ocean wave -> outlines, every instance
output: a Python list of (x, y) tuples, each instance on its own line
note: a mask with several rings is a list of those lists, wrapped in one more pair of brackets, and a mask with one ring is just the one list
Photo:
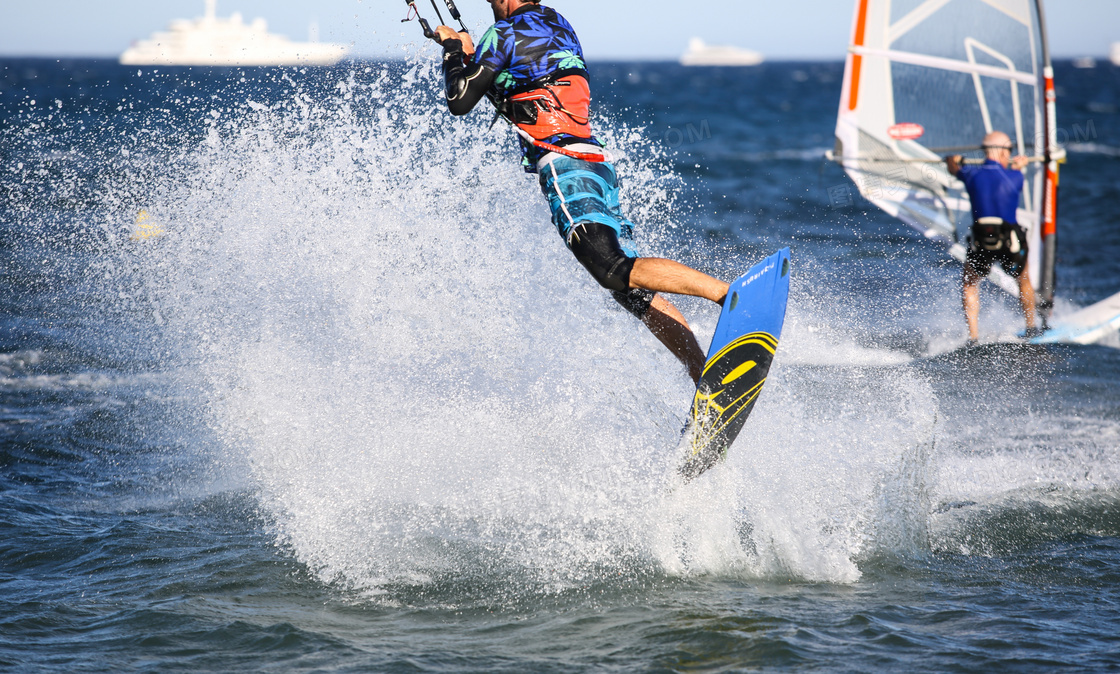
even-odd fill
[(43, 359), (43, 352), (36, 350), (21, 350), (7, 353), (0, 353), (0, 377), (6, 377), (14, 375), (18, 373), (25, 372), (31, 367), (37, 365)]
[(833, 148), (819, 147), (817, 148), (797, 148), (781, 149), (761, 152), (741, 153), (733, 155), (733, 159), (751, 163), (760, 163), (780, 161), (818, 162), (824, 160), (826, 152)]
[(15, 391), (101, 391), (134, 386), (141, 384), (153, 384), (165, 381), (165, 375), (154, 373), (121, 375), (99, 372), (83, 372), (79, 373), (8, 375), (0, 375), (0, 390)]
[(1106, 145), (1095, 143), (1071, 143), (1066, 146), (1066, 151), (1081, 154), (1093, 154), (1111, 157), (1120, 157), (1120, 147)]
[(1048, 485), (1013, 490), (997, 498), (980, 501), (956, 501), (939, 504), (931, 520), (931, 549), (937, 552), (967, 555), (995, 556), (1028, 550), (1054, 541), (1072, 541), (1085, 537), (1120, 538), (1120, 488), (1096, 489), (1080, 489)]

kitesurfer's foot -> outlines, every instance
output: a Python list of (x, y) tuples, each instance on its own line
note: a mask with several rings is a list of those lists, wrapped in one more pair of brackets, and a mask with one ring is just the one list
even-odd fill
[(1033, 326), (1025, 328), (1027, 329), (1024, 332), (1024, 338), (1029, 340), (1030, 339), (1041, 336), (1045, 331), (1044, 329)]

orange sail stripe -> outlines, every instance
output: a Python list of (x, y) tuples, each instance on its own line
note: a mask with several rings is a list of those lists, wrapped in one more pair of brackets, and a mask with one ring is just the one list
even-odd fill
[[(853, 55), (851, 78), (849, 85), (850, 92), (849, 109), (853, 111), (857, 109), (858, 103), (861, 70), (862, 64), (862, 56), (858, 55)], [(868, 0), (861, 0), (854, 41), (853, 46), (861, 47), (864, 46), (865, 33), (867, 17)]]

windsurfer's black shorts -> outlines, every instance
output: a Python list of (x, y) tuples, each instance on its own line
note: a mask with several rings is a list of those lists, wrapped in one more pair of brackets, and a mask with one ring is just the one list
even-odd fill
[(1021, 226), (1003, 222), (997, 237), (993, 232), (983, 229), (981, 225), (974, 225), (970, 236), (966, 261), (980, 278), (989, 276), (993, 263), (998, 262), (1007, 274), (1018, 279), (1024, 270), (1029, 252), (1025, 233)]

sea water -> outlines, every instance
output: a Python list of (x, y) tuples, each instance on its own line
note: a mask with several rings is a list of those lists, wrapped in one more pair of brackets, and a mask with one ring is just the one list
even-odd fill
[[(408, 62), (359, 62), (328, 69), (138, 68), (97, 61), (0, 61), (0, 257), (5, 289), (0, 338), (1, 664), (14, 669), (470, 671), (999, 669), (1106, 668), (1119, 664), (1120, 598), (1120, 345), (1030, 348), (1001, 343), (1020, 327), (1016, 304), (990, 287), (983, 292), (982, 347), (965, 351), (958, 268), (943, 252), (861, 200), (840, 170), (821, 159), (831, 143), (842, 63), (776, 63), (748, 69), (683, 68), (668, 64), (592, 64), (599, 136), (621, 155), (622, 199), (644, 254), (671, 257), (728, 280), (783, 245), (794, 251), (790, 307), (780, 347), (762, 397), (726, 462), (687, 486), (674, 478), (691, 386), (683, 368), (576, 263), (556, 232), (534, 177), (520, 170), (510, 129), (482, 112), (453, 120), (441, 106), (437, 63), (424, 56)], [(1062, 177), (1058, 314), (1120, 291), (1120, 69), (1059, 66), (1061, 140), (1071, 155)], [(675, 299), (706, 345), (718, 310), (705, 300)]]

